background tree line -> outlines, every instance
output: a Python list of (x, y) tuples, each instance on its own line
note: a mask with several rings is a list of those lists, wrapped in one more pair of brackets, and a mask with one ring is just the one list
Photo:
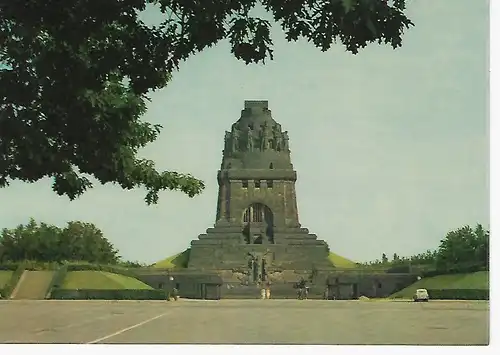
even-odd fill
[(365, 266), (377, 266), (391, 268), (405, 266), (426, 266), (446, 272), (452, 270), (467, 270), (473, 268), (483, 268), (487, 269), (489, 266), (489, 239), (490, 231), (485, 229), (481, 224), (477, 224), (474, 229), (467, 225), (455, 230), (448, 232), (446, 236), (441, 240), (437, 249), (428, 251), (408, 257), (402, 257), (395, 253), (389, 258), (386, 253), (382, 254), (381, 259), (361, 264)]
[(138, 263), (121, 260), (117, 250), (94, 224), (77, 221), (68, 222), (66, 226), (62, 228), (44, 223), (37, 223), (34, 219), (30, 219), (29, 223), (10, 229), (4, 228), (0, 235), (0, 262), (16, 262), (24, 260), (31, 260), (41, 262), (83, 261), (91, 263), (110, 264), (118, 264), (129, 267), (138, 267), (143, 265)]
[[(103, 234), (101, 230), (93, 224), (79, 221), (71, 221), (63, 228), (43, 223), (37, 223), (34, 219), (30, 219), (29, 223), (10, 229), (4, 228), (0, 235), (0, 262), (16, 262), (24, 260), (48, 262), (81, 261), (92, 263), (107, 264), (118, 264), (125, 267), (134, 268), (146, 266), (138, 262), (126, 261), (119, 256), (118, 251)], [(472, 268), (481, 268), (488, 269), (489, 263), (489, 239), (490, 231), (485, 229), (479, 224), (473, 229), (467, 225), (458, 229), (451, 231), (442, 239), (437, 249), (406, 257), (393, 253), (391, 260), (384, 252), (379, 260), (359, 264), (360, 266), (392, 269), (412, 267), (426, 267), (445, 272), (453, 270), (460, 271), (466, 271)]]

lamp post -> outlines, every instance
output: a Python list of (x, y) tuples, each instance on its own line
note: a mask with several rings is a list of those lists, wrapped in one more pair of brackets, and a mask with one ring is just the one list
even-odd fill
[(169, 289), (170, 293), (172, 293), (174, 286), (174, 278), (173, 276), (169, 276)]
[(175, 287), (174, 282), (174, 278), (173, 276), (169, 276), (170, 286), (170, 297), (177, 301), (178, 297), (178, 291)]

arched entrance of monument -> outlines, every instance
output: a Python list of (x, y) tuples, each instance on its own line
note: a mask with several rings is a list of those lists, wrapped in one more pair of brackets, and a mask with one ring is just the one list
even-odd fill
[(273, 229), (273, 213), (269, 207), (261, 203), (253, 203), (247, 207), (243, 214), (243, 232), (247, 244), (274, 244)]

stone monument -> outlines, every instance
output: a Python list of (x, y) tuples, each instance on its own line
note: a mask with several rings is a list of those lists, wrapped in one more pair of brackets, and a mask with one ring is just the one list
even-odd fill
[(357, 298), (361, 295), (369, 297), (386, 297), (416, 281), (416, 275), (411, 273), (390, 273), (372, 270), (342, 270), (334, 267), (328, 258), (329, 250), (328, 245), (300, 225), (295, 186), (297, 175), (291, 162), (289, 134), (272, 118), (267, 101), (246, 101), (240, 118), (224, 136), (224, 146), (222, 163), (217, 175), (219, 188), (215, 225), (191, 243), (187, 268), (167, 270), (146, 270), (138, 274), (139, 279), (155, 288), (176, 287), (181, 297), (209, 299), (232, 298), (258, 298), (262, 289), (271, 289), (273, 298), (297, 298), (297, 290), (303, 292), (307, 288), (308, 298), (345, 299)]
[(230, 132), (225, 133), (222, 163), (217, 175), (219, 189), (215, 225), (192, 242), (188, 265), (188, 269), (202, 271), (217, 271), (225, 282), (233, 282), (236, 278), (248, 284), (270, 281), (271, 276), (280, 278), (287, 271), (310, 273), (314, 269), (333, 269), (332, 265), (328, 259), (329, 249), (325, 241), (319, 240), (299, 223), (295, 183), (297, 179), (297, 174), (291, 163), (288, 132), (282, 130), (281, 126), (273, 119), (267, 101), (246, 101), (240, 119), (232, 125)]

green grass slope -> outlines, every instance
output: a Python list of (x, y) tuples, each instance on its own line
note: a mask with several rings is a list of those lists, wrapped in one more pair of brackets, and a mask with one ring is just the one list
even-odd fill
[(152, 265), (153, 268), (167, 269), (178, 268), (186, 268), (189, 258), (190, 249), (186, 249), (186, 250), (182, 252), (169, 257), (163, 260), (159, 261)]
[(338, 268), (348, 268), (348, 269), (357, 267), (356, 263), (352, 261), (334, 253), (330, 253), (328, 258), (333, 264), (335, 266)]
[(4, 288), (7, 283), (9, 282), (12, 276), (13, 271), (7, 270), (0, 270), (0, 289)]
[(421, 288), (430, 289), (489, 289), (489, 272), (487, 271), (474, 272), (476, 273), (461, 274), (439, 275), (434, 277), (424, 278), (418, 281), (404, 289), (401, 290), (392, 295), (391, 298), (411, 298), (417, 289)]
[(151, 289), (150, 286), (134, 278), (112, 273), (100, 271), (70, 271), (66, 276), (61, 287), (63, 289)]

